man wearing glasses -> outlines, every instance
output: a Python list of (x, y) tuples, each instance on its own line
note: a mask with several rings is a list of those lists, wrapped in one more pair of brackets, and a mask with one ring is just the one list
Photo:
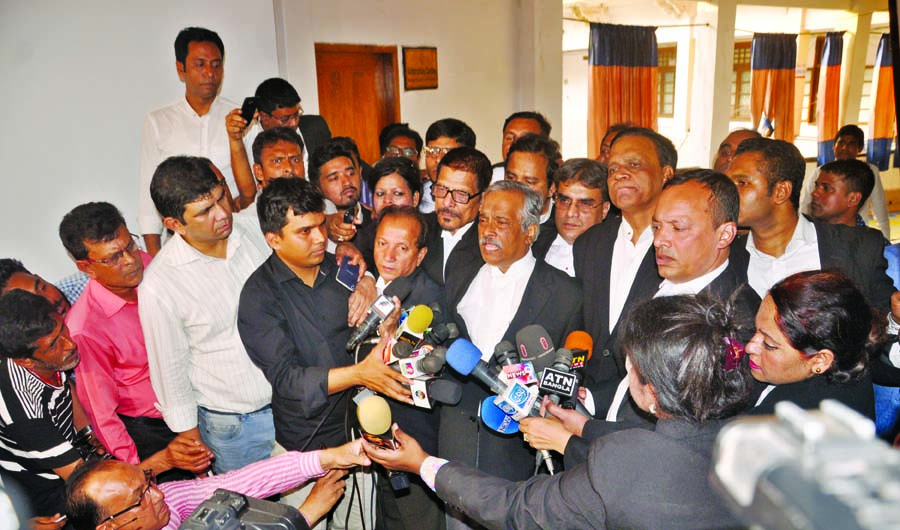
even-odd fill
[(591, 227), (602, 222), (609, 212), (610, 204), (607, 186), (607, 169), (597, 161), (584, 158), (578, 158), (564, 162), (554, 174), (554, 179), (558, 181), (556, 186), (554, 216), (556, 231), (547, 231), (551, 236), (544, 236), (544, 226), (532, 248), (534, 256), (574, 277), (573, 247), (576, 239)]
[[(301, 99), (295, 88), (286, 80), (279, 78), (271, 78), (262, 82), (257, 88), (255, 94), (257, 108), (256, 123), (249, 123), (242, 118), (240, 108), (234, 108), (225, 118), (225, 124), (228, 135), (231, 164), (237, 182), (252, 185), (256, 189), (248, 153), (252, 153), (252, 146), (257, 135), (263, 131), (278, 127), (286, 127), (298, 132), (304, 147), (302, 155), (305, 173), (309, 174), (309, 153), (330, 140), (332, 136), (329, 126), (322, 116), (305, 114), (301, 103)], [(240, 205), (243, 209), (253, 201), (252, 197), (249, 202)]]
[(473, 130), (465, 123), (460, 120), (452, 118), (446, 118), (432, 123), (426, 131), (425, 146), (423, 150), (425, 158), (425, 180), (423, 184), (423, 193), (419, 208), (423, 213), (432, 213), (435, 209), (435, 204), (431, 192), (431, 188), (438, 176), (438, 166), (444, 156), (452, 149), (464, 146), (474, 149), (476, 144), (476, 136)]
[[(66, 323), (82, 359), (76, 368), (76, 393), (90, 419), (96, 436), (109, 453), (122, 461), (136, 464), (169, 447), (177, 451), (185, 446), (186, 440), (176, 441), (176, 434), (169, 429), (155, 405), (157, 398), (150, 381), (148, 361), (137, 305), (137, 288), (152, 257), (140, 250), (117, 207), (105, 202), (93, 202), (78, 206), (64, 216), (59, 228), (60, 239), (80, 270), (90, 278), (83, 293), (66, 316)], [(175, 471), (164, 474), (163, 480), (194, 477), (192, 473)], [(208, 450), (199, 442), (186, 444), (200, 448), (208, 454)]]
[(437, 221), (442, 230), (429, 238), (428, 249), (422, 266), (431, 278), (440, 285), (448, 284), (450, 278), (457, 275), (470, 278), (484, 264), (478, 244), (477, 218), (483, 192), (490, 184), (491, 168), (489, 159), (482, 152), (470, 147), (459, 147), (449, 151), (441, 160), (436, 169), (437, 179), (431, 190)]

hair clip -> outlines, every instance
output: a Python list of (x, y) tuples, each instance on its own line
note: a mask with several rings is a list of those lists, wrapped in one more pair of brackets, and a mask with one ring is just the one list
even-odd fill
[(739, 364), (745, 353), (744, 345), (738, 341), (730, 337), (726, 336), (724, 340), (726, 344), (725, 371), (729, 371), (734, 370)]

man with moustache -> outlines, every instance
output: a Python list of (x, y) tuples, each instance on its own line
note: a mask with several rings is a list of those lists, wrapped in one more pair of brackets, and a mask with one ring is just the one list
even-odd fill
[(171, 431), (205, 442), (216, 455), (215, 471), (220, 474), (270, 456), (274, 443), (271, 403), (271, 387), (261, 371), (252, 363), (240, 339), (236, 325), (239, 293), (246, 279), (268, 257), (269, 251), (254, 219), (232, 215), (230, 203), (224, 189), (206, 159), (180, 156), (167, 159), (156, 169), (151, 186), (151, 194), (157, 209), (164, 217), (164, 225), (176, 233), (148, 267), (138, 288), (138, 308), (149, 361), (151, 381), (159, 402), (159, 409)]
[(490, 185), (491, 169), (489, 159), (478, 150), (468, 147), (460, 147), (451, 150), (443, 157), (437, 167), (437, 180), (431, 190), (437, 223), (442, 228), (429, 238), (428, 249), (422, 267), (434, 281), (443, 286), (452, 275), (461, 274), (465, 276), (477, 270), (484, 263), (478, 245), (477, 217), (484, 190)]
[(618, 381), (625, 375), (624, 354), (619, 350), (616, 336), (619, 322), (633, 304), (652, 296), (660, 282), (653, 250), (652, 215), (665, 182), (673, 176), (677, 162), (677, 152), (669, 139), (649, 129), (631, 128), (620, 132), (612, 143), (608, 167), (608, 183), (610, 199), (622, 212), (621, 218), (614, 218), (588, 229), (575, 242), (573, 251), (576, 277), (581, 280), (584, 294), (584, 319), (587, 331), (594, 338), (594, 355), (585, 367), (585, 385), (593, 394), (593, 402), (587, 406), (596, 405), (596, 414), (603, 417), (612, 401)]
[(575, 276), (573, 249), (574, 241), (588, 229), (606, 218), (611, 206), (607, 185), (607, 168), (595, 160), (581, 158), (565, 161), (554, 174), (554, 179), (557, 180), (554, 211), (555, 229), (546, 236), (543, 228), (532, 248), (534, 255), (571, 276)]
[[(120, 460), (136, 464), (167, 448), (172, 443), (175, 448), (184, 441), (175, 442), (176, 434), (169, 429), (155, 405), (157, 398), (151, 386), (147, 354), (137, 308), (137, 288), (143, 278), (144, 268), (150, 263), (151, 257), (139, 249), (120, 212), (112, 205), (102, 201), (77, 206), (63, 218), (59, 228), (60, 239), (80, 270), (90, 277), (83, 294), (67, 314), (65, 320), (82, 359), (75, 369), (77, 396), (89, 417), (96, 436), (108, 452)], [(193, 477), (193, 473), (172, 472), (161, 477), (162, 481)]]
[(541, 232), (550, 231), (555, 232), (555, 224), (552, 212), (553, 203), (552, 198), (556, 190), (555, 173), (559, 166), (559, 145), (554, 141), (536, 134), (524, 134), (511, 145), (506, 160), (505, 180), (509, 180), (524, 183), (538, 193), (544, 200), (541, 216)]
[[(446, 289), (450, 314), (460, 329), (460, 336), (470, 340), (482, 351), (482, 360), (491, 362), (496, 344), (504, 340), (515, 343), (515, 334), (526, 325), (538, 324), (544, 327), (555, 344), (562, 344), (569, 332), (582, 326), (582, 297), (577, 282), (560, 271), (533, 257), (530, 246), (537, 236), (543, 199), (526, 185), (516, 182), (502, 181), (493, 184), (485, 191), (479, 213), (478, 232), (479, 247), (485, 265), (449, 277)], [(501, 435), (482, 427), (477, 419), (481, 403), (490, 393), (481, 384), (471, 378), (457, 378), (464, 386), (462, 399), (458, 405), (442, 407), (439, 446), (442, 458), (464, 462), (493, 475), (515, 481), (527, 479), (533, 472), (534, 452), (527, 449), (518, 438)], [(460, 528), (478, 528), (453, 508), (448, 508), (448, 526)]]
[[(301, 450), (312, 447), (335, 447), (347, 442), (343, 415), (354, 387), (363, 386), (400, 401), (412, 403), (402, 375), (383, 364), (381, 353), (386, 345), (385, 340), (364, 359), (354, 365), (354, 357), (345, 351), (352, 330), (348, 323), (351, 292), (336, 280), (338, 266), (334, 256), (326, 251), (324, 196), (311, 183), (301, 179), (275, 179), (263, 190), (258, 200), (259, 224), (272, 253), (250, 276), (241, 291), (237, 322), (241, 338), (251, 359), (261, 369), (272, 388), (277, 450)], [(352, 499), (348, 494), (339, 505), (335, 520), (342, 522)], [(290, 497), (290, 504), (298, 505), (310, 493), (311, 484)], [(371, 495), (371, 486), (367, 481), (362, 496), (367, 502)]]
[(476, 136), (473, 130), (463, 121), (452, 118), (446, 118), (432, 123), (426, 131), (425, 146), (423, 150), (425, 158), (425, 169), (422, 199), (418, 208), (424, 213), (432, 213), (436, 207), (431, 191), (432, 186), (438, 178), (438, 167), (444, 155), (454, 148), (466, 146), (474, 149), (476, 145)]
[[(442, 308), (446, 308), (443, 289), (419, 267), (427, 252), (428, 225), (425, 216), (413, 206), (390, 205), (380, 212), (374, 242), (374, 259), (379, 275), (376, 286), (380, 294), (398, 297), (402, 307), (413, 307), (420, 304), (429, 305), (436, 303)], [(379, 511), (379, 527), (395, 529), (442, 529), (444, 524), (443, 504), (418, 476), (410, 476), (410, 487), (408, 491), (393, 491), (386, 474), (379, 470), (378, 495)], [(439, 410), (421, 408), (390, 399), (392, 421), (413, 434), (423, 447), (429, 447), (436, 453), (438, 449)], [(435, 314), (434, 327), (441, 315)]]
[[(296, 130), (285, 127), (274, 127), (266, 130), (257, 135), (252, 145), (253, 167), (253, 173), (257, 190), (263, 189), (272, 179), (281, 178), (305, 178), (304, 157), (305, 150), (302, 140)], [(240, 211), (240, 216), (250, 216), (257, 218), (256, 201)]]
[(179, 32), (174, 43), (177, 74), (186, 87), (184, 97), (171, 104), (151, 112), (146, 117), (141, 135), (139, 205), (139, 226), (149, 253), (154, 256), (160, 249), (163, 223), (150, 195), (151, 180), (158, 165), (170, 156), (184, 154), (207, 157), (223, 174), (231, 195), (240, 195), (238, 202), (251, 202), (255, 191), (251, 183), (235, 182), (228, 153), (225, 119), (227, 112), (236, 104), (218, 96), (224, 73), (224, 46), (220, 37), (213, 31), (197, 27), (188, 27)]

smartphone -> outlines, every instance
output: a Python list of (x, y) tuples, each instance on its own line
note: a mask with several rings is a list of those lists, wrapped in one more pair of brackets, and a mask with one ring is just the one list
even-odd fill
[(354, 207), (345, 211), (343, 216), (343, 220), (344, 224), (353, 224), (356, 216), (355, 207)]
[(252, 120), (257, 109), (257, 99), (254, 97), (246, 97), (243, 102), (241, 109), (241, 114), (242, 118), (246, 121), (248, 125)]
[(349, 290), (354, 291), (358, 282), (359, 272), (359, 266), (350, 263), (350, 259), (347, 257), (343, 257), (337, 273), (337, 281)]

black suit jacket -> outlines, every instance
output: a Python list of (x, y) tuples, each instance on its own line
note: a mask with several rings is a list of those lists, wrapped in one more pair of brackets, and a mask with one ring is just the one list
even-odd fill
[[(460, 275), (473, 278), (484, 261), (481, 254), (478, 242), (478, 223), (477, 218), (466, 233), (454, 248), (447, 261), (446, 270), (446, 276)], [(432, 279), (440, 285), (445, 285), (446, 280), (444, 272), (443, 259), (443, 240), (441, 236), (442, 232), (438, 223), (436, 213), (425, 214), (428, 220), (429, 228), (438, 227), (429, 235), (428, 250), (421, 266)]]
[[(608, 405), (611, 401), (618, 380), (625, 375), (624, 358), (620, 350), (617, 336), (619, 325), (632, 307), (638, 302), (652, 297), (662, 280), (657, 271), (654, 248), (650, 247), (642, 260), (626, 300), (619, 321), (613, 329), (609, 330), (609, 299), (612, 253), (622, 218), (612, 218), (592, 227), (583, 233), (575, 242), (573, 251), (576, 276), (581, 282), (584, 295), (584, 319), (586, 330), (594, 340), (592, 359), (585, 365), (585, 385), (593, 392), (596, 403)], [(607, 412), (598, 406), (597, 414), (602, 417)]]
[(555, 222), (555, 205), (549, 219), (540, 225), (538, 236), (532, 245), (532, 252), (535, 257), (540, 260), (544, 260), (553, 242), (556, 238), (558, 234)]
[(838, 401), (874, 421), (875, 417), (874, 395), (871, 376), (867, 373), (860, 380), (839, 384), (829, 382), (825, 376), (815, 376), (799, 382), (789, 384), (777, 385), (764, 399), (757, 407), (756, 403), (763, 391), (769, 385), (754, 380), (754, 386), (750, 401), (750, 407), (746, 413), (752, 415), (770, 415), (775, 413), (775, 404), (781, 401), (791, 401), (804, 409), (818, 409), (820, 402), (826, 399), (833, 399)]
[[(492, 474), (514, 480), (524, 480), (533, 474), (534, 452), (523, 441), (520, 435), (500, 435), (483, 425), (479, 417), (480, 404), (490, 393), (473, 377), (462, 377), (450, 370), (452, 376), (464, 385), (462, 401), (456, 406), (444, 406), (441, 413), (440, 440), (440, 453), (442, 457), (466, 463)], [(515, 343), (515, 334), (522, 328), (531, 324), (541, 324), (555, 344), (562, 344), (568, 333), (582, 327), (581, 291), (576, 282), (564, 273), (538, 260), (527, 284), (520, 305), (502, 339)], [(464, 284), (456, 284), (453, 276), (449, 277), (446, 291), (450, 316), (459, 325), (461, 337), (469, 338), (465, 323), (457, 311), (457, 307), (478, 269)]]
[(588, 529), (622, 528), (667, 529), (731, 528), (741, 526), (711, 487), (708, 477), (711, 470), (712, 446), (722, 423), (714, 421), (698, 424), (672, 419), (660, 420), (655, 430), (635, 429), (611, 434), (595, 441), (586, 462), (556, 476), (541, 476), (526, 482), (510, 482), (453, 462), (444, 465), (436, 474), (436, 491), (440, 497), (490, 529)]
[(307, 153), (311, 153), (318, 147), (326, 143), (332, 138), (332, 134), (328, 125), (324, 118), (319, 115), (307, 115), (305, 114), (300, 117), (298, 127), (303, 138), (305, 147)]

